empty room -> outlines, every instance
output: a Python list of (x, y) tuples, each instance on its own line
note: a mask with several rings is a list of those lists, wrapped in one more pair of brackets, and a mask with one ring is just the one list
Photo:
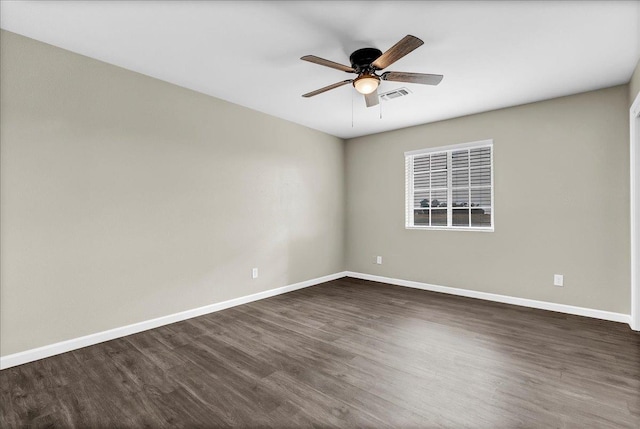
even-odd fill
[(0, 428), (640, 428), (640, 1), (1, 1), (0, 14)]

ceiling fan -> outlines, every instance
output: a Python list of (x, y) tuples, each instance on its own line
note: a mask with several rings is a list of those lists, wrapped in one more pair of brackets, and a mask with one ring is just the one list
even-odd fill
[(384, 53), (375, 48), (364, 48), (357, 50), (350, 55), (351, 67), (312, 55), (301, 56), (302, 60), (333, 68), (350, 73), (354, 73), (358, 75), (355, 79), (350, 79), (339, 82), (302, 95), (306, 98), (314, 96), (347, 84), (352, 83), (356, 91), (364, 95), (367, 108), (380, 104), (377, 89), (381, 80), (432, 85), (437, 85), (443, 79), (443, 75), (387, 71), (378, 76), (377, 71), (384, 69), (422, 45), (423, 41), (415, 36), (407, 35)]

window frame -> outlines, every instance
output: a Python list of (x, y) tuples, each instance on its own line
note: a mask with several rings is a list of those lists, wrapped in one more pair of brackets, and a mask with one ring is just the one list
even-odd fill
[[(495, 228), (495, 202), (494, 195), (495, 191), (494, 182), (494, 160), (493, 139), (489, 139), (479, 141), (408, 151), (404, 153), (405, 159), (405, 229), (420, 230), (473, 231), (480, 232), (494, 232)], [(473, 226), (452, 226), (453, 201), (452, 171), (452, 153), (456, 151), (483, 148), (490, 147), (491, 193), (491, 225), (487, 227)], [(413, 161), (416, 156), (437, 153), (447, 153), (447, 226), (439, 225), (435, 226), (427, 225), (415, 225), (414, 220), (414, 165)], [(469, 183), (467, 188), (471, 189), (471, 183)]]

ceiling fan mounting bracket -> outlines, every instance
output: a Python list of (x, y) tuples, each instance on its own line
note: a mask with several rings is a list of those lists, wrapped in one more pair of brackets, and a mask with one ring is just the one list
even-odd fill
[(371, 65), (376, 59), (382, 55), (382, 53), (379, 49), (373, 48), (363, 48), (355, 51), (350, 55), (350, 61), (352, 66), (356, 71), (357, 73), (368, 72), (373, 72)]

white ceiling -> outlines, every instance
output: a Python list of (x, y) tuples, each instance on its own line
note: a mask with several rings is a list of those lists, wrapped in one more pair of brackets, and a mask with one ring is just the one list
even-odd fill
[[(640, 56), (640, 1), (524, 2), (401, 2), (397, 1), (341, 2), (199, 2), (139, 1), (84, 2), (79, 1), (1, 2), (1, 28), (210, 95), (335, 135), (348, 138), (627, 83)], [(361, 47), (375, 47), (384, 51), (408, 33), (423, 39), (426, 44), (391, 66), (388, 70), (445, 74), (439, 87), (383, 82), (381, 92), (404, 86), (413, 92), (407, 97), (380, 103), (380, 107), (366, 108), (363, 100), (350, 85), (305, 100), (300, 95), (354, 75), (298, 60), (308, 53), (348, 65), (349, 53)]]

